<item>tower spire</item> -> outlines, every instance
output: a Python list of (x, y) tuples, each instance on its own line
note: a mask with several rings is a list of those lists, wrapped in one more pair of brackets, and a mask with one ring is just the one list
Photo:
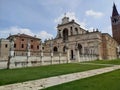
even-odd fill
[(115, 3), (113, 3), (113, 6), (112, 17), (116, 16), (120, 15), (119, 14), (116, 7)]

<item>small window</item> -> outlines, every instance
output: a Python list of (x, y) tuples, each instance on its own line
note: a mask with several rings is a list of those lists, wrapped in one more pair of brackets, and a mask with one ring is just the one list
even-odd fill
[(39, 45), (38, 44), (37, 49), (39, 49)]
[(24, 44), (23, 45), (22, 43), (21, 48), (24, 48)]
[(9, 47), (7, 46), (9, 45), (5, 44), (5, 48)]
[(33, 40), (30, 41), (33, 42)]
[(33, 45), (31, 45), (31, 49), (33, 49)]
[(16, 48), (16, 44), (14, 44), (14, 48)]
[(44, 50), (44, 47), (41, 48)]

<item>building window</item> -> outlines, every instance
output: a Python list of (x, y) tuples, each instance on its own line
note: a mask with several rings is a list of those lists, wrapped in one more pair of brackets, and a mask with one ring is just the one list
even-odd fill
[(63, 52), (66, 52), (66, 47), (64, 45), (63, 50)]
[(24, 39), (21, 40), (24, 41)]
[(33, 49), (33, 45), (31, 45), (31, 49)]
[(68, 39), (68, 29), (65, 28), (63, 31), (63, 42), (66, 42)]
[(16, 44), (14, 44), (14, 48), (16, 48)]
[(33, 40), (30, 41), (33, 42)]
[(71, 35), (73, 35), (73, 30), (71, 26), (70, 29)]
[(75, 28), (76, 34), (78, 34), (78, 30), (79, 29)]
[(44, 47), (41, 48), (44, 50)]
[(23, 45), (22, 43), (21, 48), (24, 48), (24, 44)]
[(9, 47), (7, 46), (9, 45), (5, 44), (5, 48)]
[(79, 44), (78, 45), (79, 54), (82, 54), (82, 46), (83, 45)]
[(38, 44), (37, 49), (39, 49), (39, 45)]
[(59, 38), (61, 38), (61, 30), (58, 31)]

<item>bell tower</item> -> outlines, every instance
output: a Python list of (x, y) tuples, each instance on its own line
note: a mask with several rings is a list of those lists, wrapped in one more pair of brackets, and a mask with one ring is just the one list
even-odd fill
[(113, 5), (112, 17), (111, 18), (112, 32), (113, 37), (120, 45), (120, 16), (117, 10), (115, 3)]

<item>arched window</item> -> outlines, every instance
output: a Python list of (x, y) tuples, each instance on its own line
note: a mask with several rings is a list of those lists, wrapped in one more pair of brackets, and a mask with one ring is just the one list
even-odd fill
[(70, 31), (71, 35), (73, 35), (73, 31), (72, 27), (70, 27)]
[(64, 45), (63, 50), (63, 52), (66, 52), (66, 47)]
[(68, 29), (65, 28), (63, 31), (63, 40), (64, 42), (68, 40)]
[(75, 28), (75, 31), (77, 35), (78, 33), (78, 28)]
[(54, 47), (53, 50), (54, 52), (58, 52), (58, 51), (57, 47)]
[(61, 38), (61, 30), (59, 30), (58, 33), (59, 36), (57, 37)]
[(79, 54), (82, 54), (82, 46), (83, 45), (79, 44), (78, 45)]

